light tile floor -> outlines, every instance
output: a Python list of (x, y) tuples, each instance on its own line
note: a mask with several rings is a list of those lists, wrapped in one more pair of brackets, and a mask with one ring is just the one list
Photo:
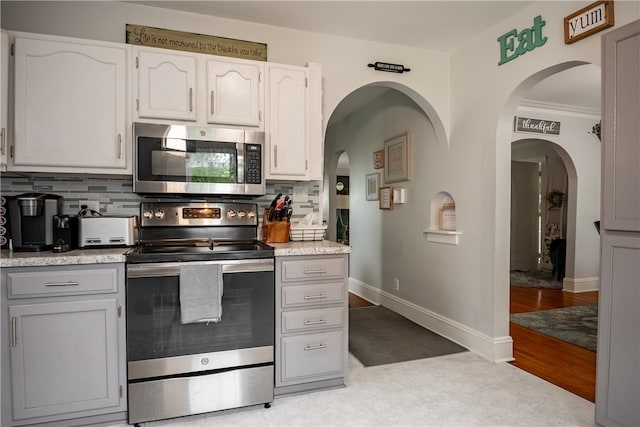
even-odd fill
[(350, 354), (349, 359), (349, 375), (347, 387), (336, 389), (276, 398), (271, 408), (256, 406), (143, 424), (148, 427), (279, 426), (564, 426), (594, 426), (594, 404), (507, 363), (493, 364), (470, 352), (451, 355), (374, 367), (365, 367)]

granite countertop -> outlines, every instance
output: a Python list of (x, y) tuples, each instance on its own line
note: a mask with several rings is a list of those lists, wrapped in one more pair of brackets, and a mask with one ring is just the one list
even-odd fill
[(56, 253), (51, 251), (31, 252), (13, 252), (6, 250), (0, 251), (0, 268), (14, 267), (48, 266), (59, 265), (94, 264), (107, 263), (120, 263), (125, 262), (125, 253), (131, 248), (125, 247), (117, 248), (85, 249), (78, 249), (66, 252)]
[[(0, 268), (63, 265), (117, 263), (125, 262), (125, 253), (132, 248), (126, 247), (117, 248), (85, 249), (78, 249), (61, 253), (54, 253), (50, 251), (34, 252), (11, 252), (3, 249), (0, 253)], [(342, 254), (351, 252), (351, 247), (331, 241), (324, 240), (320, 241), (290, 242), (284, 243), (268, 243), (275, 248), (274, 256), (319, 255)]]
[(267, 243), (275, 249), (274, 252), (275, 256), (288, 256), (311, 255), (320, 255), (343, 254), (351, 252), (351, 247), (343, 244), (327, 240), (320, 241), (292, 241), (285, 243)]

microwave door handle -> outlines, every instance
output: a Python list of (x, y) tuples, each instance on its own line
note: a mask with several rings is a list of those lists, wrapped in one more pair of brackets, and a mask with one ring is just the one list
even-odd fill
[(245, 144), (238, 143), (236, 144), (237, 162), (238, 173), (237, 174), (237, 180), (238, 184), (243, 184), (245, 180)]

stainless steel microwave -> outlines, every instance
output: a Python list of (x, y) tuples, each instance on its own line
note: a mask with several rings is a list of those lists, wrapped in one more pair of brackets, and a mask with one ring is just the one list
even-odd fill
[(142, 194), (188, 194), (226, 196), (259, 196), (265, 194), (264, 165), (264, 132), (239, 129), (141, 123), (133, 123), (134, 141), (134, 168), (133, 191)]

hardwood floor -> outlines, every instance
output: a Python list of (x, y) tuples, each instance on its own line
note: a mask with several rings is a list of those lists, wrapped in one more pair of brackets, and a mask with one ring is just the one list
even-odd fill
[[(515, 360), (512, 364), (590, 401), (595, 403), (596, 353), (515, 324), (510, 323), (510, 334), (514, 342), (513, 350)], [(598, 292), (570, 293), (559, 290), (517, 287), (512, 286), (510, 312), (517, 313), (535, 311), (597, 303), (598, 299)]]
[(371, 306), (375, 305), (366, 300), (356, 295), (349, 292), (349, 299), (348, 304), (349, 308), (356, 308), (363, 307)]
[[(515, 361), (510, 363), (517, 367), (526, 371), (594, 403), (595, 400), (596, 353), (515, 324), (510, 323), (510, 334), (514, 341), (513, 349)], [(510, 313), (518, 313), (598, 303), (598, 292), (570, 293), (559, 290), (517, 287), (511, 287)], [(374, 305), (367, 301), (349, 292), (349, 308), (364, 307)]]

